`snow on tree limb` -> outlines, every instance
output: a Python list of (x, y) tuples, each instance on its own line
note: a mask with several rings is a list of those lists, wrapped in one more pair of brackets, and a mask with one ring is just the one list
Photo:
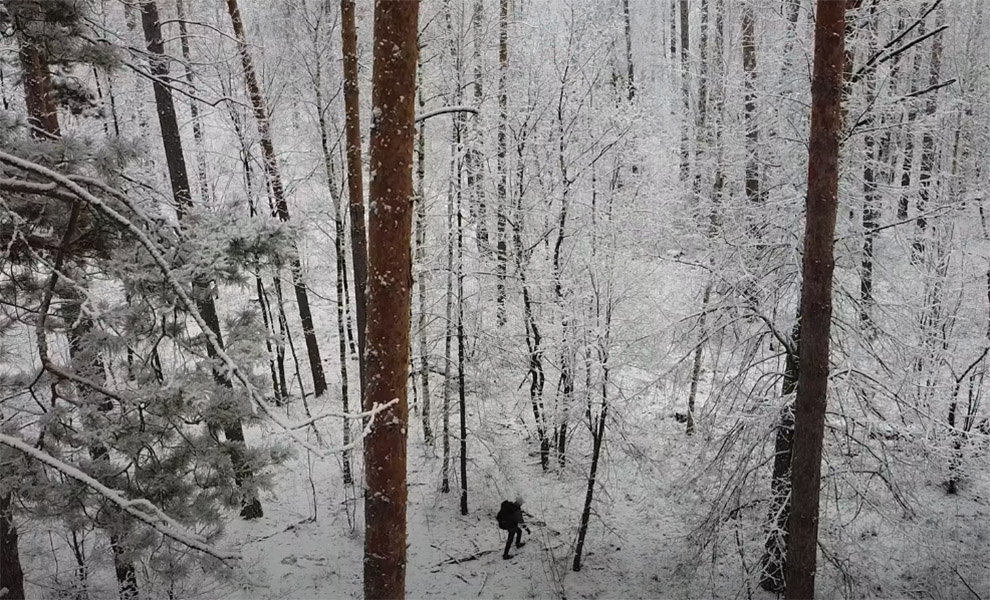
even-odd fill
[[(104, 214), (130, 232), (149, 254), (165, 278), (167, 284), (180, 300), (232, 377), (242, 385), (247, 395), (253, 415), (259, 411), (291, 437), (298, 444), (319, 457), (325, 458), (343, 451), (337, 448), (322, 449), (302, 437), (294, 424), (288, 423), (270, 409), (263, 396), (252, 384), (219, 342), (213, 331), (209, 328), (189, 294), (177, 279), (165, 256), (166, 251), (148, 235), (146, 231), (68, 176), (31, 161), (0, 151), (0, 162), (47, 179)], [(369, 416), (376, 414), (392, 404), (388, 403), (372, 408)], [(109, 186), (99, 185), (105, 190)]]
[(449, 113), (454, 113), (461, 112), (472, 113), (476, 115), (479, 113), (478, 109), (468, 106), (449, 106), (429, 111), (420, 115), (415, 118), (415, 122), (418, 123), (433, 117)]
[(145, 499), (127, 499), (119, 492), (106, 486), (80, 470), (17, 438), (6, 434), (0, 434), (0, 444), (10, 447), (42, 463), (83, 484), (115, 504), (127, 514), (151, 527), (164, 536), (186, 546), (197, 550), (225, 562), (242, 558), (240, 553), (219, 549), (209, 544), (204, 537), (188, 530), (149, 501)]

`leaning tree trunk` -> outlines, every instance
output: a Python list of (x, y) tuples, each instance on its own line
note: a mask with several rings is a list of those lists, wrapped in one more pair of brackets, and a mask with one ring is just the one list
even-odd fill
[(814, 598), (822, 453), (828, 372), (832, 305), (833, 247), (837, 209), (839, 144), (842, 126), (841, 103), (843, 87), (844, 35), (846, 3), (827, 0), (818, 0), (816, 18), (805, 235), (802, 274), (800, 369), (795, 405), (795, 427), (792, 457), (792, 512), (789, 519), (786, 576), (786, 595), (788, 599)]
[[(259, 133), (264, 169), (268, 178), (275, 204), (275, 215), (283, 222), (289, 222), (290, 218), (285, 192), (271, 134), (271, 124), (268, 109), (249, 52), (243, 23), (236, 0), (227, 0), (226, 4), (236, 38), (242, 65), (243, 75)], [(290, 262), (290, 270), (314, 386), (314, 397), (319, 398), (327, 391), (327, 384), (317, 339), (308, 294), (298, 250), (294, 248)]]
[[(174, 199), (180, 223), (191, 207), (191, 193), (174, 103), (169, 89), (164, 83), (168, 76), (167, 60), (164, 55), (163, 42), (158, 11), (155, 2), (147, 2), (142, 5), (142, 22), (151, 64), (151, 71), (155, 78), (153, 86), (164, 150)], [(244, 435), (240, 419), (233, 419), (222, 424), (227, 441), (226, 450), (230, 457), (234, 471), (235, 482), (242, 492), (241, 516), (246, 519), (260, 518), (264, 514), (260, 502), (254, 495), (243, 491), (253, 477), (252, 469), (244, 458)], [(196, 307), (214, 338), (213, 342), (207, 341), (206, 348), (209, 359), (215, 360), (224, 347), (216, 305), (207, 281), (197, 278), (193, 283)], [(229, 377), (214, 369), (214, 379), (218, 384), (229, 389), (232, 385)]]
[(413, 186), (411, 169), (415, 128), (414, 124), (419, 0), (377, 0), (375, 8), (372, 103), (376, 116), (370, 139), (370, 170), (374, 175), (370, 182), (369, 257), (367, 320), (367, 406), (398, 401), (380, 416), (365, 442), (365, 471), (366, 475), (364, 584), (365, 598), (403, 598), (405, 593), (406, 549), (406, 452), (408, 413), (406, 394), (409, 367), (410, 255)]
[(365, 370), (367, 270), (368, 253), (365, 226), (365, 210), (363, 196), (363, 179), (360, 122), (360, 97), (358, 75), (358, 55), (354, 0), (341, 0), (341, 28), (342, 42), (347, 173), (351, 235), (352, 266), (354, 275), (355, 312), (358, 342), (359, 368), (362, 395), (364, 399), (366, 384)]

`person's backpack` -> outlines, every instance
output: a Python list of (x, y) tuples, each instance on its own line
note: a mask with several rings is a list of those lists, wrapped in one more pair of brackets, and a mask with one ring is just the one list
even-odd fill
[(511, 529), (517, 525), (516, 513), (520, 510), (520, 506), (513, 502), (507, 501), (503, 501), (496, 517), (499, 528), (505, 530)]

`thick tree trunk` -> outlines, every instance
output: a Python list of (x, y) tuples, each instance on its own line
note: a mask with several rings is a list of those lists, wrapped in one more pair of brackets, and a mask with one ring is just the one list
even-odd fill
[[(141, 8), (143, 28), (151, 63), (151, 73), (156, 77), (153, 86), (163, 144), (176, 210), (180, 223), (191, 206), (191, 194), (174, 104), (169, 88), (163, 82), (168, 76), (167, 60), (164, 54), (159, 15), (155, 2), (145, 2)], [(240, 489), (253, 477), (252, 469), (243, 456), (244, 435), (240, 419), (223, 423), (229, 453), (235, 474), (235, 481)], [(223, 339), (215, 303), (210, 291), (208, 283), (197, 279), (194, 283), (194, 296), (197, 308), (214, 337), (218, 348), (223, 351)], [(260, 518), (263, 514), (260, 501), (251, 494), (243, 493), (241, 516), (246, 519)], [(232, 387), (229, 378), (214, 370), (214, 377), (218, 384), (228, 388)], [(206, 343), (207, 355), (214, 361), (218, 355), (218, 349), (211, 343)]]
[(792, 511), (788, 524), (788, 546), (786, 576), (787, 599), (814, 598), (822, 453), (828, 372), (832, 305), (833, 247), (837, 209), (839, 140), (842, 128), (841, 105), (843, 85), (844, 35), (846, 2), (818, 0), (816, 16), (805, 240), (802, 273), (800, 368), (795, 405), (795, 427), (792, 457)]
[[(236, 0), (227, 0), (226, 2), (238, 46), (238, 50), (241, 60), (244, 79), (260, 136), (263, 164), (275, 202), (275, 215), (283, 222), (289, 222), (290, 216), (272, 139), (270, 117), (249, 52), (243, 23)], [(291, 259), (290, 270), (314, 386), (314, 396), (319, 398), (327, 391), (327, 384), (317, 339), (301, 262), (297, 250)]]
[(352, 261), (359, 362), (359, 374), (363, 399), (365, 397), (366, 381), (365, 373), (366, 355), (366, 309), (368, 256), (363, 189), (362, 152), (360, 126), (360, 97), (358, 75), (358, 51), (354, 0), (341, 0), (341, 27), (343, 60), (346, 151)]
[(374, 175), (370, 182), (369, 261), (367, 320), (367, 406), (399, 401), (379, 417), (365, 443), (365, 470), (366, 474), (364, 587), (366, 598), (403, 598), (405, 593), (406, 547), (406, 432), (408, 420), (406, 393), (409, 365), (410, 257), (413, 142), (417, 56), (418, 0), (377, 0), (375, 8), (372, 104), (376, 113), (370, 140), (370, 170)]

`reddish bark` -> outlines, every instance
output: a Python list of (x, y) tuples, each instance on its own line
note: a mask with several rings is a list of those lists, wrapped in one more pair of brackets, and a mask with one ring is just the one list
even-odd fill
[(414, 136), (414, 108), (418, 51), (417, 38), (419, 0), (377, 0), (375, 8), (372, 104), (374, 112), (370, 141), (369, 273), (367, 278), (366, 399), (369, 404), (399, 402), (380, 415), (365, 443), (366, 468), (364, 585), (366, 598), (403, 598), (405, 591), (406, 547), (406, 435), (408, 416), (406, 389), (409, 369), (410, 251), (413, 188), (412, 167)]

